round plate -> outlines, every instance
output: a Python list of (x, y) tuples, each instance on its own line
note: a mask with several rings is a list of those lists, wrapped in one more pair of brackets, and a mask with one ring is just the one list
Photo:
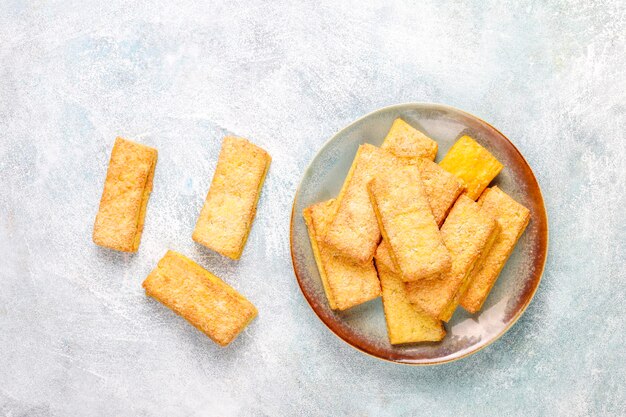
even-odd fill
[[(328, 328), (347, 343), (363, 352), (382, 359), (401, 363), (419, 365), (444, 363), (465, 357), (485, 347), (500, 337), (516, 322), (530, 302), (539, 284), (546, 259), (548, 234), (547, 217), (540, 189), (532, 170), (515, 146), (498, 130), (476, 117), (446, 105), (410, 103), (383, 108), (358, 119), (331, 138), (317, 154), (306, 171), (296, 193), (292, 211), (290, 239), (294, 271), (303, 294), (314, 311)], [(359, 145), (365, 143), (380, 146), (394, 119), (399, 117), (438, 142), (440, 159), (460, 136), (467, 134), (491, 152), (505, 167), (492, 184), (498, 186), (531, 211), (531, 220), (480, 312), (472, 316), (459, 307), (450, 321), (446, 325), (447, 335), (441, 342), (394, 346), (389, 343), (382, 305), (380, 298), (342, 312), (330, 310), (322, 285), (302, 215), (303, 209), (312, 204), (335, 197), (343, 184)]]

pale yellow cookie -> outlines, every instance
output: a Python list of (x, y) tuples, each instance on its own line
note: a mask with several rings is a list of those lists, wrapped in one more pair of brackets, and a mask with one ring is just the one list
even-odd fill
[(441, 321), (431, 317), (421, 311), (409, 301), (405, 285), (390, 256), (388, 246), (383, 239), (377, 250), (375, 256), (376, 266), (382, 289), (382, 298), (389, 339), (391, 344), (401, 344), (431, 341), (439, 341), (443, 339), (446, 333)]

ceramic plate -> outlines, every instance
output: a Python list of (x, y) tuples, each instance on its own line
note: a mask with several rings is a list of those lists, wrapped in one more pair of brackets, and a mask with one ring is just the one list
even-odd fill
[[(465, 112), (445, 105), (416, 103), (396, 105), (378, 110), (357, 120), (332, 137), (317, 154), (304, 174), (295, 196), (291, 221), (291, 252), (295, 274), (304, 296), (316, 314), (330, 330), (347, 343), (361, 351), (381, 359), (408, 364), (422, 365), (443, 363), (462, 358), (476, 352), (499, 338), (516, 322), (530, 302), (539, 284), (546, 259), (548, 232), (547, 219), (540, 188), (530, 167), (518, 150), (504, 135), (487, 123)], [(456, 140), (464, 134), (470, 135), (498, 158), (506, 166), (492, 184), (498, 186), (531, 211), (531, 220), (479, 314), (471, 315), (460, 307), (446, 326), (447, 334), (442, 342), (395, 346), (389, 344), (381, 299), (377, 299), (343, 312), (336, 312), (330, 309), (324, 292), (302, 215), (303, 209), (312, 204), (335, 197), (343, 184), (359, 145), (364, 143), (381, 144), (393, 121), (398, 116), (439, 143), (438, 162)]]

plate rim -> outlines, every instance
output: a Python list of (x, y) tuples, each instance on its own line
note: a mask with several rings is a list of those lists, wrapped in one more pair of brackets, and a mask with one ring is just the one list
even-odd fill
[[(435, 366), (454, 362), (468, 357), (481, 351), (494, 343), (507, 333), (510, 329), (522, 316), (534, 298), (543, 277), (549, 249), (549, 219), (540, 185), (530, 165), (523, 155), (511, 140), (499, 130), (481, 118), (464, 110), (445, 104), (429, 102), (405, 102), (382, 107), (372, 111), (354, 120), (333, 134), (329, 139), (325, 141), (312, 158), (302, 173), (300, 181), (294, 193), (290, 221), (290, 230), (289, 237), (292, 266), (300, 291), (311, 309), (328, 330), (339, 339), (352, 348), (371, 357), (387, 362), (401, 365), (416, 366)], [(457, 112), (481, 122), (494, 131), (500, 137), (510, 144), (512, 148), (528, 168), (530, 175), (537, 185), (538, 196), (545, 221), (545, 234), (544, 255), (540, 266), (536, 283), (526, 300), (507, 325), (494, 337), (475, 349), (458, 356), (450, 358), (424, 359), (409, 360), (401, 358), (394, 359), (377, 355), (351, 343), (336, 332), (334, 328), (323, 318), (313, 306), (311, 301), (303, 287), (302, 281), (299, 275), (294, 254), (294, 228), (296, 200), (300, 192), (303, 177), (311, 168), (314, 161), (323, 150), (338, 136), (363, 120), (378, 113), (406, 106), (418, 106), (435, 108)]]

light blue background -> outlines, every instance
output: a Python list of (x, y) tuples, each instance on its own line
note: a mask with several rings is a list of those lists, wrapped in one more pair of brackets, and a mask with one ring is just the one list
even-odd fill
[[(267, 2), (31, 1), (8, 0), (0, 9), (0, 416), (238, 415), (242, 416), (419, 415), (490, 416), (518, 415), (617, 416), (626, 414), (625, 302), (626, 110), (626, 8), (622, 1), (442, 2)], [(361, 115), (390, 104), (412, 101), (442, 102), (483, 117), (507, 135), (527, 158), (543, 189), (551, 227), (549, 258), (539, 292), (523, 317), (502, 339), (478, 354), (455, 363), (431, 368), (412, 368), (382, 362), (355, 351), (330, 333), (306, 304), (292, 273), (288, 237), (291, 202), (302, 172), (317, 150), (332, 134)], [(213, 172), (221, 138), (227, 132), (247, 137), (269, 151), (273, 160), (246, 250), (240, 262), (227, 261), (192, 243), (190, 236)], [(146, 298), (140, 284), (168, 247), (187, 254), (247, 295), (259, 309), (260, 316), (228, 349), (221, 349), (160, 305)], [(111, 147), (116, 134), (159, 147), (159, 160), (141, 248), (136, 255), (116, 254), (93, 246), (90, 237)]]

